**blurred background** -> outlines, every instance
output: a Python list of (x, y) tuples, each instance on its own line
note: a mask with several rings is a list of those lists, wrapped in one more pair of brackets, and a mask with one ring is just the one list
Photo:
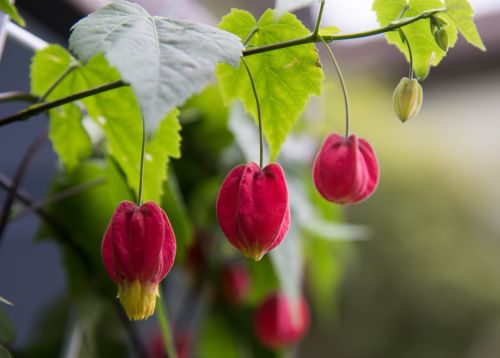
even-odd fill
[[(381, 168), (380, 186), (372, 198), (358, 205), (344, 209), (347, 222), (368, 226), (370, 239), (353, 243), (341, 241), (331, 244), (337, 254), (328, 259), (336, 262), (325, 267), (323, 279), (336, 282), (328, 300), (314, 306), (312, 328), (300, 347), (299, 356), (353, 358), (399, 357), (442, 357), (491, 358), (500, 356), (500, 187), (500, 33), (500, 3), (495, 0), (470, 1), (476, 11), (476, 24), (488, 50), (484, 54), (461, 39), (422, 84), (424, 91), (423, 107), (419, 115), (403, 125), (393, 113), (392, 93), (400, 78), (407, 74), (407, 64), (397, 49), (386, 44), (384, 36), (338, 43), (333, 46), (347, 82), (351, 101), (351, 131), (369, 140), (377, 152)], [(54, 243), (45, 241), (32, 244), (38, 225), (36, 217), (26, 216), (8, 226), (0, 254), (0, 294), (16, 304), (5, 309), (17, 331), (15, 346), (22, 347), (33, 340), (37, 321), (49, 305), (67, 289), (61, 254)], [(20, 0), (16, 3), (28, 24), (27, 29), (47, 41), (65, 45), (71, 25), (87, 13), (107, 3), (103, 0)], [(322, 98), (313, 98), (297, 129), (298, 134), (306, 132), (316, 140), (301, 142), (305, 149), (298, 160), (310, 164), (321, 137), (332, 131), (343, 132), (344, 112), (340, 86), (325, 53), (319, 51), (327, 77)], [(138, 1), (153, 14), (190, 19), (214, 25), (232, 7), (246, 9), (259, 16), (273, 1), (163, 0)], [(0, 173), (11, 178), (26, 147), (46, 125), (46, 117), (41, 117), (3, 127), (0, 133)], [(369, 0), (345, 1), (328, 1), (323, 24), (336, 25), (346, 33), (378, 27)], [(0, 65), (0, 91), (29, 90), (28, 69), (33, 52), (7, 37)], [(50, 180), (58, 168), (50, 144), (46, 144), (33, 163), (22, 184), (34, 197), (41, 198), (47, 193)], [(301, 9), (296, 13), (309, 28), (313, 25), (317, 9)], [(0, 118), (21, 108), (21, 104), (1, 104)], [(289, 147), (297, 144), (292, 137)], [(0, 191), (0, 203), (5, 199)]]

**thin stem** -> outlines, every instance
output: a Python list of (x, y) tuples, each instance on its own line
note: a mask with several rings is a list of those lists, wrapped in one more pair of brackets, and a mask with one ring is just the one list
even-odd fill
[(15, 199), (17, 190), (30, 164), (45, 142), (48, 132), (46, 128), (42, 133), (38, 135), (28, 148), (21, 160), (20, 164), (18, 166), (13, 179), (11, 187), (8, 190), (0, 215), (0, 245), (2, 244), (3, 234), (7, 225), (13, 203)]
[[(83, 264), (89, 276), (93, 275), (93, 269), (90, 258), (85, 250), (81, 247), (79, 243), (72, 238), (61, 223), (42, 208), (38, 208), (34, 210), (42, 220), (43, 219), (47, 224), (51, 226), (56, 235), (55, 238), (62, 244), (73, 251)], [(14, 192), (17, 199), (25, 205), (30, 206), (34, 204), (34, 201), (29, 194), (21, 188), (19, 188)], [(14, 186), (14, 182), (6, 176), (0, 173), (0, 187), (2, 187), (6, 190), (10, 190)]]
[(376, 35), (395, 30), (415, 22), (432, 16), (437, 13), (445, 11), (444, 7), (439, 9), (429, 10), (416, 16), (394, 21), (385, 26), (375, 29), (367, 31), (341, 35), (335, 35), (321, 36), (313, 33), (308, 36), (300, 38), (253, 48), (248, 48), (243, 51), (243, 56), (247, 56), (299, 45), (317, 42), (324, 40), (328, 42), (353, 39), (358, 38), (362, 38)]
[(142, 130), (142, 139), (141, 150), (140, 169), (139, 186), (138, 191), (137, 202), (137, 206), (140, 206), (142, 202), (143, 183), (144, 171), (144, 163), (145, 151), (146, 135), (145, 122), (144, 118), (141, 112)]
[(78, 66), (76, 64), (72, 63), (61, 75), (61, 76), (52, 83), (46, 91), (38, 100), (36, 103), (40, 103), (45, 101), (47, 98), (60, 83)]
[(25, 120), (33, 116), (51, 109), (77, 100), (120, 87), (128, 86), (128, 84), (120, 80), (95, 87), (91, 89), (76, 93), (53, 101), (36, 104), (25, 109), (15, 114), (0, 119), (0, 127), (15, 122)]
[(312, 35), (311, 35), (297, 39), (290, 40), (273, 44), (265, 45), (260, 47), (248, 48), (243, 51), (243, 56), (248, 56), (252, 55), (271, 51), (289, 47), (305, 44), (316, 42), (316, 38)]
[(262, 169), (263, 165), (263, 140), (262, 119), (261, 108), (259, 98), (258, 96), (254, 79), (252, 75), (249, 66), (243, 56), (242, 58), (242, 62), (244, 65), (248, 74), (255, 99), (256, 103), (258, 120), (259, 134), (259, 148), (260, 152), (259, 157), (259, 164)]
[(413, 79), (413, 72), (414, 74), (413, 67), (413, 57), (411, 48), (410, 44), (406, 35), (402, 29), (398, 29), (398, 30), (400, 34), (403, 39), (403, 41), (406, 45), (409, 53), (409, 78), (412, 79)]
[(343, 93), (345, 109), (345, 117), (346, 115), (345, 124), (345, 137), (347, 138), (349, 134), (350, 113), (349, 106), (349, 102), (347, 88), (341, 71), (337, 61), (329, 45), (323, 39), (323, 43), (328, 52), (333, 63), (335, 67), (337, 73), (339, 77)]
[(321, 3), (319, 12), (315, 27), (313, 34), (313, 36), (317, 36), (319, 32), (321, 20), (322, 19), (323, 11), (325, 3), (325, 0), (322, 0)]
[(102, 184), (107, 180), (105, 178), (101, 177), (74, 186), (67, 189), (54, 194), (46, 198), (33, 203), (33, 204), (28, 206), (22, 211), (13, 216), (10, 216), (10, 220), (17, 220), (25, 215), (47, 206), (53, 204), (63, 201), (69, 198), (79, 194), (89, 189)]
[(250, 40), (259, 30), (259, 28), (257, 27), (252, 28), (252, 29), (244, 40), (243, 42), (243, 46), (247, 46), (246, 45)]
[(10, 91), (12, 92), (8, 92), (0, 93), (0, 103), (6, 102), (19, 101), (37, 102), (39, 98), (39, 97), (33, 94), (19, 91)]
[(164, 292), (160, 292), (160, 294), (157, 298), (157, 315), (164, 342), (165, 347), (167, 354), (169, 358), (177, 358), (177, 354), (173, 338), (171, 327), (169, 323), (168, 315), (166, 310), (164, 306), (164, 302), (162, 297)]

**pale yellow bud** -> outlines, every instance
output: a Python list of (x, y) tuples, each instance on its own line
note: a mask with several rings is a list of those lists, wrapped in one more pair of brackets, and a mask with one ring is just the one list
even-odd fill
[(402, 122), (404, 122), (417, 115), (422, 105), (423, 92), (421, 86), (416, 79), (410, 79), (403, 77), (394, 91), (393, 99), (395, 112)]

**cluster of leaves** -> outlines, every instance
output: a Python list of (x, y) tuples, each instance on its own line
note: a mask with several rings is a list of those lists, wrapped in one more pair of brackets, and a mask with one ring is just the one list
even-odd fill
[[(445, 10), (438, 15), (447, 20), (449, 24), (446, 28), (449, 40), (449, 47), (454, 47), (459, 31), (468, 42), (482, 50), (486, 50), (480, 38), (473, 20), (473, 11), (467, 0), (445, 0), (444, 5), (441, 0), (400, 0), (388, 2), (383, 0), (374, 0), (373, 8), (381, 25), (387, 25), (394, 21), (398, 21), (438, 9)], [(437, 45), (430, 28), (430, 19), (424, 19), (405, 26), (404, 32), (411, 46), (414, 58), (414, 69), (418, 78), (426, 78), (432, 66), (437, 66), (447, 53)], [(397, 32), (387, 32), (386, 36), (388, 43), (396, 45), (409, 61), (409, 54), (407, 46)], [(400, 19), (401, 13), (404, 16)]]
[[(108, 6), (93, 13), (75, 25), (70, 40), (71, 53), (59, 46), (50, 46), (37, 52), (31, 65), (31, 92), (45, 101), (60, 99), (73, 94), (115, 82), (116, 88), (50, 110), (49, 137), (64, 169), (54, 181), (51, 192), (56, 193), (104, 177), (104, 183), (47, 208), (90, 258), (97, 278), (90, 281), (72, 250), (66, 250), (66, 262), (79, 316), (86, 323), (82, 326), (90, 341), (98, 341), (97, 327), (101, 327), (110, 302), (102, 297), (113, 297), (112, 286), (105, 279), (100, 263), (100, 240), (110, 216), (119, 201), (134, 198), (138, 193), (142, 138), (146, 135), (144, 185), (143, 199), (160, 202), (170, 217), (178, 242), (177, 264), (189, 263), (189, 249), (196, 245), (195, 232), (211, 237), (217, 250), (203, 248), (207, 252), (218, 252), (205, 262), (209, 268), (206, 273), (197, 275), (217, 287), (218, 271), (234, 254), (216, 227), (214, 201), (224, 172), (234, 164), (257, 159), (257, 141), (249, 141), (241, 127), (252, 117), (257, 121), (257, 108), (249, 77), (240, 60), (245, 50), (308, 37), (312, 33), (288, 10), (311, 4), (313, 0), (277, 1), (277, 10), (268, 10), (258, 19), (248, 12), (234, 9), (222, 19), (218, 29), (201, 24), (152, 16), (139, 6), (124, 0), (117, 0)], [(341, 212), (326, 205), (304, 182), (305, 169), (295, 164), (287, 171), (292, 209), (292, 227), (284, 243), (260, 263), (247, 263), (254, 285), (244, 309), (237, 313), (216, 303), (203, 325), (199, 348), (207, 354), (234, 356), (246, 334), (232, 328), (250, 320), (251, 309), (269, 293), (281, 289), (291, 296), (300, 295), (306, 265), (312, 297), (322, 313), (328, 309), (341, 276), (343, 251), (332, 240), (345, 236), (358, 236), (358, 231), (331, 223), (342, 221)], [(246, 61), (253, 75), (261, 106), (263, 130), (272, 160), (276, 159), (312, 95), (320, 95), (324, 76), (316, 48), (311, 42), (248, 56)], [(439, 14), (449, 21), (448, 32), (451, 47), (456, 43), (458, 30), (475, 46), (484, 49), (472, 19), (472, 10), (466, 0), (396, 1), (375, 0), (373, 6), (382, 27), (442, 8)], [(422, 78), (426, 77), (431, 65), (437, 65), (445, 55), (430, 33), (429, 15), (404, 27), (404, 31), (413, 50), (415, 73)], [(397, 46), (408, 58), (407, 47), (395, 31), (386, 33), (387, 40)], [(320, 30), (319, 35), (334, 41), (338, 28), (328, 27)], [(1, 0), (0, 9), (14, 18), (17, 14), (8, 1)], [(183, 157), (168, 170), (169, 158), (180, 158), (181, 122), (183, 129)], [(203, 89), (215, 70), (219, 85), (207, 87), (199, 96), (191, 97)], [(44, 228), (42, 237), (58, 235)], [(90, 305), (101, 308), (88, 315)], [(259, 350), (251, 339), (247, 344)], [(111, 319), (106, 324), (117, 323)]]

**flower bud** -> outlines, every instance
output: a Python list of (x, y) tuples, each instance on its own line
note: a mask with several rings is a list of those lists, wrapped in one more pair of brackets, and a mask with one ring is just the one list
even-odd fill
[(433, 33), (436, 42), (441, 49), (446, 52), (448, 49), (449, 44), (448, 35), (447, 31), (442, 28), (437, 30)]
[(358, 138), (356, 135), (352, 135), (347, 138), (335, 133), (329, 135), (324, 141), (316, 157), (313, 168), (313, 178), (315, 186), (318, 191), (326, 200), (339, 204), (353, 204), (361, 201), (369, 197), (375, 191), (379, 178), (379, 167), (377, 159), (373, 150), (369, 143), (363, 139)]
[(446, 28), (450, 25), (449, 24), (448, 20), (438, 15), (435, 15), (430, 18), (430, 30), (433, 35), (434, 35), (435, 32), (441, 28)]
[(394, 109), (397, 115), (403, 123), (409, 119), (417, 115), (421, 107), (423, 95), (422, 88), (416, 79), (408, 79), (407, 77), (403, 77), (395, 89), (393, 97)]
[(167, 216), (163, 210), (154, 202), (147, 202), (139, 207), (130, 201), (123, 201), (117, 208), (109, 224), (103, 239), (101, 251), (104, 265), (107, 272), (112, 281), (118, 285), (118, 297), (129, 319), (134, 320), (140, 320), (145, 319), (154, 313), (156, 297), (159, 293), (158, 284), (168, 273), (173, 265), (176, 251), (176, 243), (174, 233)]
[(309, 310), (306, 301), (302, 296), (295, 301), (280, 293), (270, 296), (259, 305), (254, 317), (254, 331), (260, 343), (267, 347), (275, 349), (287, 346), (297, 342), (305, 335), (309, 325)]
[(224, 267), (222, 271), (222, 287), (225, 299), (231, 304), (238, 305), (242, 303), (250, 291), (250, 276), (246, 266), (239, 263), (231, 263)]
[(238, 166), (231, 170), (222, 183), (216, 205), (217, 215), (220, 227), (231, 244), (240, 250), (246, 256), (258, 260), (282, 241), (289, 228), (290, 218), (287, 187), (283, 171), (279, 164), (273, 162), (262, 169), (255, 163), (250, 163)]

